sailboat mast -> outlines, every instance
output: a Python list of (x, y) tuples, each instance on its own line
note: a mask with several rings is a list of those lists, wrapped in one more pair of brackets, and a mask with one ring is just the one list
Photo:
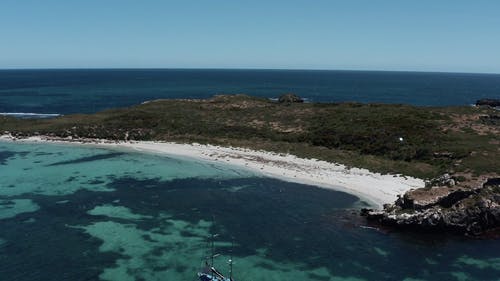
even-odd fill
[(212, 234), (211, 249), (211, 267), (215, 266), (214, 265), (214, 244), (215, 236), (216, 235)]
[(232, 277), (233, 273), (233, 255), (234, 243), (234, 239), (232, 239), (231, 244), (230, 261), (229, 259), (230, 271), (230, 281), (234, 280), (233, 279)]

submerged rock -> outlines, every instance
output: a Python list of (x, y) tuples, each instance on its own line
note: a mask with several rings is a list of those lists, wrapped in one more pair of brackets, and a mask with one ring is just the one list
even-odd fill
[[(375, 210), (364, 209), (361, 214), (370, 220), (375, 221), (384, 225), (401, 228), (436, 231), (440, 231), (444, 230), (462, 233), (469, 235), (479, 235), (496, 228), (500, 228), (500, 178), (491, 178), (485, 182), (482, 186), (475, 189), (452, 189), (443, 187), (433, 194), (431, 189), (417, 190), (408, 192), (394, 203), (385, 205), (383, 210), (379, 211)], [(419, 193), (425, 193), (429, 193), (427, 198), (420, 198)]]

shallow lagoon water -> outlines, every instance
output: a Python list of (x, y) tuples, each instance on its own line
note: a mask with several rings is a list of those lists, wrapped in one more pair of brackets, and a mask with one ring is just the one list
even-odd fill
[(345, 193), (266, 178), (222, 164), (217, 165), (166, 157), (68, 145), (0, 143), (0, 280), (193, 280), (207, 250), (206, 237), (211, 233), (220, 233), (216, 248), (222, 255), (215, 261), (225, 273), (230, 246), (234, 240), (235, 277), (242, 281), (277, 280), (500, 280), (500, 242), (496, 240), (473, 240), (461, 237), (400, 233), (384, 233), (364, 226), (364, 222), (355, 215), (355, 208), (360, 205), (358, 198)]

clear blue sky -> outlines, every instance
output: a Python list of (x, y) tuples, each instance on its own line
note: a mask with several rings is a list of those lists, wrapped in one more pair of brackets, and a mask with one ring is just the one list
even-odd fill
[(289, 0), (283, 1), (193, 0), (0, 0), (0, 68), (101, 68), (105, 67), (172, 68), (258, 68), (402, 70), (500, 73), (500, 0), (343, 0)]

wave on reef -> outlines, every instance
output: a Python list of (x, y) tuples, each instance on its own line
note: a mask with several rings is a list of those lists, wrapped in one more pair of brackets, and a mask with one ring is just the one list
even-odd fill
[[(304, 103), (312, 103), (313, 101), (309, 98), (307, 98), (301, 97)], [(274, 102), (278, 102), (279, 100), (279, 98), (277, 97), (272, 97), (270, 98), (267, 99)]]
[(10, 116), (23, 119), (38, 119), (53, 118), (58, 117), (63, 115), (61, 114), (52, 114), (38, 113), (34, 113), (14, 112), (0, 112), (0, 115), (6, 116)]

